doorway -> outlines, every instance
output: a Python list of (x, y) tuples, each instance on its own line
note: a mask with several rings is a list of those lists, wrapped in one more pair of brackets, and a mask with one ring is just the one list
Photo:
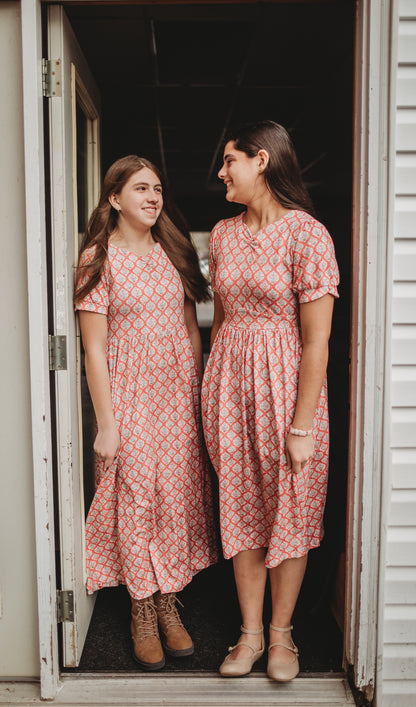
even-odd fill
[[(352, 100), (355, 3), (348, 0), (333, 2), (146, 4), (67, 7), (66, 12), (99, 88), (102, 101), (102, 162), (103, 172), (115, 158), (131, 153), (143, 154), (164, 170), (173, 196), (193, 232), (207, 233), (219, 219), (236, 212), (236, 207), (225, 202), (222, 187), (216, 176), (219, 166), (222, 138), (228, 125), (270, 117), (290, 130), (318, 216), (333, 236), (341, 273), (340, 299), (335, 306), (328, 377), (331, 430), (330, 474), (325, 522), (326, 536), (320, 548), (312, 552), (294, 623), (307, 628), (305, 634), (295, 633), (303, 658), (302, 671), (324, 672), (342, 669), (342, 616), (336, 621), (332, 609), (337, 574), (341, 574), (345, 532), (348, 435), (348, 378), (352, 164)], [(201, 638), (198, 656), (204, 658), (204, 666), (181, 661), (168, 669), (217, 670), (218, 658), (234, 640), (239, 621), (230, 566), (224, 562), (196, 579), (182, 597), (190, 616), (203, 617), (202, 625), (193, 628)], [(128, 603), (122, 590), (105, 590), (97, 603), (80, 668), (87, 670), (133, 669), (131, 662), (119, 664), (128, 643)], [(102, 629), (100, 646), (112, 640), (109, 650), (101, 650), (101, 661), (93, 665), (88, 655), (90, 641), (97, 647), (97, 632)], [(330, 646), (326, 654), (317, 660), (316, 629), (324, 620), (327, 633), (320, 631), (320, 643)], [(201, 332), (207, 354), (210, 327), (204, 319)], [(114, 645), (114, 634), (120, 635), (120, 650)], [(217, 604), (222, 603), (222, 614), (214, 614)], [(217, 596), (220, 585), (224, 596)]]

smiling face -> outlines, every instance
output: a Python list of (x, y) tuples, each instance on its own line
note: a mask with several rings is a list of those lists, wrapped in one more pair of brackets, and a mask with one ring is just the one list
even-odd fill
[(154, 225), (162, 209), (163, 205), (162, 186), (158, 177), (153, 171), (146, 167), (143, 168), (131, 175), (131, 176), (118, 194), (112, 193), (109, 198), (110, 203), (118, 213), (119, 217), (119, 222), (124, 219), (131, 227), (141, 230), (147, 230)]
[(245, 152), (236, 149), (234, 141), (229, 141), (226, 145), (224, 150), (223, 165), (218, 173), (218, 177), (223, 180), (227, 188), (226, 197), (228, 201), (246, 205), (250, 204), (260, 193), (263, 193), (265, 184), (263, 175), (261, 173), (263, 169), (261, 158), (257, 155), (254, 157), (249, 157)]

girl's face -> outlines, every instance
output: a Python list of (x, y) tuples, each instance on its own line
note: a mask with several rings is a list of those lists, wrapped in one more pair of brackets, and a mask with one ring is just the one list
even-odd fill
[(148, 168), (144, 167), (132, 175), (118, 194), (113, 193), (110, 197), (110, 203), (118, 212), (120, 217), (124, 218), (132, 226), (143, 230), (143, 228), (148, 229), (154, 225), (162, 209), (163, 205), (162, 186), (156, 174)]
[(228, 201), (246, 205), (250, 204), (259, 192), (259, 187), (263, 192), (264, 186), (264, 178), (260, 173), (260, 161), (258, 156), (252, 157), (247, 156), (245, 152), (236, 149), (234, 141), (229, 141), (226, 145), (224, 150), (223, 165), (218, 173), (218, 177), (223, 180), (227, 188), (226, 197)]

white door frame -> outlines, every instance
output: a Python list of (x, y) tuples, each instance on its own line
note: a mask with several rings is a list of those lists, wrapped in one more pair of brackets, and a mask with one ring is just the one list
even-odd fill
[[(389, 271), (390, 253), (388, 221), (389, 217), (388, 128), (389, 112), (391, 13), (394, 0), (357, 0), (356, 56), (354, 202), (353, 228), (354, 232), (351, 355), (351, 405), (348, 540), (346, 600), (346, 661), (354, 666), (356, 684), (370, 694), (374, 686), (377, 652), (377, 640), (379, 552), (383, 455), (386, 430), (385, 409), (386, 344), (389, 320)], [(41, 75), (41, 0), (21, 0), (26, 201), (27, 215), (27, 243), (32, 417), (38, 589), (41, 691), (43, 699), (53, 699), (60, 684), (57, 638), (51, 440), (47, 310), (46, 235), (44, 204), (45, 186), (43, 164), (43, 117)]]
[(349, 463), (347, 538), (345, 637), (345, 666), (353, 666), (355, 684), (372, 700), (379, 664), (378, 657), (381, 603), (383, 599), (381, 576), (384, 565), (384, 539), (383, 520), (385, 513), (385, 479), (388, 474), (389, 418), (390, 383), (389, 350), (391, 319), (391, 271), (393, 234), (391, 220), (394, 193), (391, 176), (394, 154), (391, 144), (390, 114), (393, 109), (391, 98), (393, 54), (395, 0), (359, 0), (357, 7), (355, 61), (353, 219), (351, 342), (351, 373)]
[(44, 156), (44, 134), (42, 80), (42, 48), (41, 7), (40, 0), (21, 0), (23, 100), (25, 174), (26, 226), (28, 291), (30, 375), (35, 518), (39, 636), (41, 695), (46, 699), (52, 699), (57, 692), (59, 679), (59, 665), (56, 608), (56, 579), (55, 556), (51, 419), (48, 348), (48, 326)]

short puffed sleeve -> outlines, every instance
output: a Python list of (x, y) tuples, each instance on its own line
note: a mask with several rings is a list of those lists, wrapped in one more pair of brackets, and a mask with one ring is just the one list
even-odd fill
[(305, 303), (318, 299), (326, 294), (338, 297), (339, 272), (332, 239), (325, 227), (313, 218), (302, 223), (295, 239), (293, 258), (293, 289), (298, 295), (299, 303)]
[[(109, 302), (108, 287), (108, 271), (107, 262), (102, 270), (100, 279), (97, 285), (86, 295), (82, 301), (76, 303), (75, 308), (78, 310), (94, 312), (107, 315)], [(95, 251), (95, 247), (84, 250), (80, 257), (79, 264), (79, 277), (77, 285), (77, 290), (88, 280), (88, 264), (92, 261)]]
[(216, 285), (216, 280), (217, 258), (216, 249), (218, 234), (218, 223), (212, 231), (210, 236), (209, 243), (209, 255), (208, 253), (209, 261), (210, 284), (213, 292), (217, 292)]

